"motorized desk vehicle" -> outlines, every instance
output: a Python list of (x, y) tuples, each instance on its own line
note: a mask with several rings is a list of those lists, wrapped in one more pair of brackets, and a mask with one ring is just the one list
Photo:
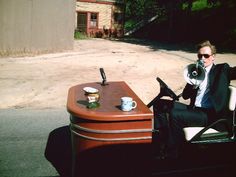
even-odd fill
[[(236, 176), (236, 173), (234, 169), (234, 160), (236, 156), (235, 147), (236, 149), (235, 135), (234, 137), (235, 131), (234, 112), (236, 99), (233, 99), (230, 107), (233, 113), (232, 120), (233, 122), (232, 129), (227, 129), (223, 132), (216, 132), (208, 134), (205, 133), (216, 124), (220, 123), (225, 124), (225, 119), (220, 120), (205, 128), (197, 128), (202, 130), (194, 136), (191, 137), (188, 142), (179, 153), (179, 157), (176, 159), (160, 158), (154, 141), (155, 136), (158, 136), (158, 131), (153, 131), (151, 141), (147, 143), (136, 143), (128, 144), (124, 143), (120, 144), (114, 144), (111, 146), (100, 146), (94, 151), (88, 151), (82, 156), (78, 156), (80, 160), (76, 174), (80, 176), (84, 170), (83, 176), (90, 175), (92, 177), (99, 172), (101, 176), (124, 177), (133, 177), (166, 176), (170, 177), (179, 176), (183, 177), (186, 176), (232, 176)], [(163, 96), (168, 96), (175, 101), (182, 95), (178, 96), (159, 78), (156, 78), (160, 84), (160, 92), (157, 97), (152, 100), (147, 106), (150, 108), (159, 99)], [(90, 126), (97, 121), (89, 120), (86, 122), (80, 120), (81, 125), (85, 123)], [(233, 87), (231, 92), (234, 98), (235, 96), (235, 91)], [(73, 145), (78, 146), (80, 150), (84, 148), (78, 144)], [(113, 122), (114, 120), (110, 119), (105, 122)], [(76, 115), (72, 118), (71, 120), (76, 120)], [(74, 128), (72, 123), (72, 129), (74, 132)], [(103, 80), (102, 85), (106, 82)], [(76, 142), (76, 143), (80, 143), (81, 140)], [(86, 131), (81, 129), (80, 131)]]

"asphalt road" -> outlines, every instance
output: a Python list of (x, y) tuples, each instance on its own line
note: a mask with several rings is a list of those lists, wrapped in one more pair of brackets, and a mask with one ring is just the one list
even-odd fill
[(46, 147), (47, 139), (49, 133), (57, 128), (65, 126), (69, 124), (69, 116), (65, 108), (58, 109), (2, 109), (0, 112), (0, 177), (51, 177), (58, 176), (57, 172), (52, 165), (48, 162), (44, 156), (44, 152)]

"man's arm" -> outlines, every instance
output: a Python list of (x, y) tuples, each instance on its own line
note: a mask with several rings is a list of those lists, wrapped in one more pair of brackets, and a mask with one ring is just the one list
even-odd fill
[(183, 91), (182, 96), (184, 100), (185, 98), (185, 100), (190, 98), (194, 96), (196, 94), (197, 90), (198, 89), (195, 89), (193, 85), (187, 83)]

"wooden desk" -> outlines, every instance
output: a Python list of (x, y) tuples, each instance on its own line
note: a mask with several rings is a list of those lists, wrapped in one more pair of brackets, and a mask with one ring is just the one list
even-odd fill
[[(68, 112), (70, 113), (72, 146), (73, 154), (73, 176), (81, 176), (81, 166), (82, 164), (78, 160), (87, 152), (94, 152), (95, 149), (107, 148), (108, 146), (133, 144), (151, 144), (152, 140), (152, 124), (153, 114), (150, 110), (131, 89), (125, 82), (109, 82), (108, 85), (103, 86), (99, 83), (88, 83), (74, 86), (69, 89), (67, 105)], [(100, 98), (99, 102), (100, 104), (99, 108), (89, 109), (86, 106), (87, 102), (84, 94), (83, 87), (93, 87), (98, 89), (100, 94)], [(120, 98), (123, 96), (131, 96), (137, 103), (137, 107), (133, 110), (129, 112), (124, 112), (120, 110)], [(82, 158), (84, 160), (89, 158)]]

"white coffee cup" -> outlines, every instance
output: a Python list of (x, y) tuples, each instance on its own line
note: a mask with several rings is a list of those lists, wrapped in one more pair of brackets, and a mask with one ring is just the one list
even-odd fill
[(130, 97), (121, 97), (121, 110), (124, 111), (130, 111), (135, 108), (136, 108), (137, 104), (136, 101), (135, 101)]

